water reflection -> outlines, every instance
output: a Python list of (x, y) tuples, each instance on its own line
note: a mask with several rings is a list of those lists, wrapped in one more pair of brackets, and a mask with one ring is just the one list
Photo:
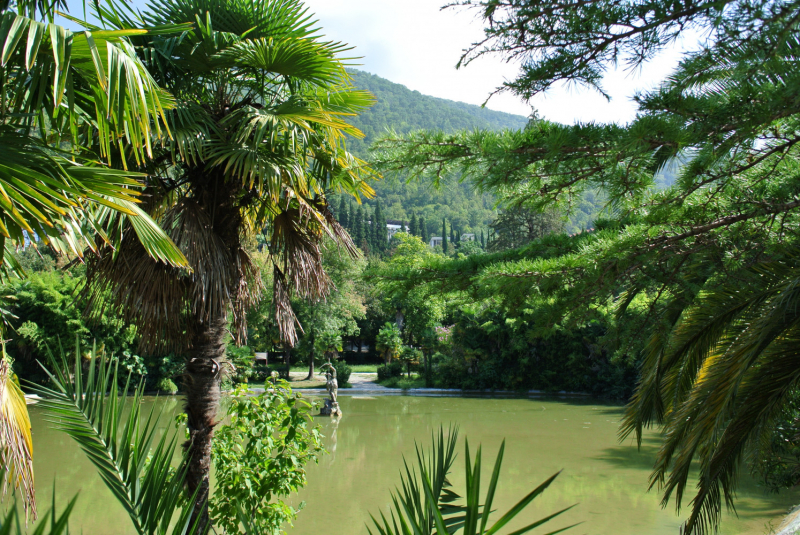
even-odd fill
[[(427, 443), (440, 425), (457, 424), (473, 446), (482, 443), (485, 457), (493, 460), (502, 439), (507, 439), (504, 467), (496, 503), (498, 510), (505, 510), (538, 484), (561, 468), (565, 472), (515, 525), (520, 526), (574, 503), (580, 504), (550, 529), (584, 520), (576, 534), (619, 535), (676, 535), (680, 520), (673, 509), (661, 510), (657, 493), (647, 493), (648, 477), (658, 444), (655, 434), (647, 435), (639, 452), (631, 441), (620, 446), (616, 437), (622, 408), (578, 400), (504, 399), (399, 396), (377, 397), (342, 395), (340, 401), (344, 416), (337, 421), (322, 416), (316, 420), (322, 427), (329, 453), (308, 469), (309, 485), (293, 503), (308, 502), (289, 535), (341, 535), (366, 534), (365, 519), (391, 506), (389, 491), (398, 484), (403, 455), (413, 456), (415, 440)], [(33, 406), (32, 412), (37, 490), (41, 510), (47, 509), (54, 482), (60, 505), (79, 492), (71, 531), (97, 535), (133, 534), (128, 519), (71, 438), (48, 427), (40, 410)], [(767, 496), (750, 480), (740, 487), (738, 505), (739, 518), (727, 518), (721, 534), (765, 534), (765, 525), (800, 500), (800, 492)], [(163, 429), (172, 425), (171, 417), (181, 409), (180, 398), (146, 399), (146, 403), (164, 407)], [(462, 485), (463, 458), (459, 457), (452, 483)]]

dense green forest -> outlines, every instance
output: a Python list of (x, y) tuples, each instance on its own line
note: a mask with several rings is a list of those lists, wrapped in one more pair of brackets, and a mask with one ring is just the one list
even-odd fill
[[(348, 120), (365, 134), (364, 139), (348, 138), (348, 149), (357, 155), (365, 158), (369, 158), (369, 148), (376, 140), (392, 131), (398, 134), (405, 134), (419, 130), (441, 130), (445, 132), (464, 130), (478, 130), (497, 131), (505, 129), (516, 130), (524, 129), (529, 120), (525, 117), (492, 110), (475, 105), (428, 96), (375, 75), (361, 71), (351, 70), (354, 86), (371, 92), (377, 99), (375, 104), (365, 112)], [(410, 222), (412, 216), (424, 219), (428, 236), (440, 236), (442, 217), (459, 232), (480, 234), (482, 230), (488, 234), (490, 224), (496, 218), (498, 198), (494, 192), (482, 192), (460, 181), (457, 174), (447, 175), (435, 185), (426, 181), (407, 181), (403, 173), (386, 173), (382, 180), (373, 184), (376, 194), (375, 199), (364, 201), (370, 212), (374, 211), (376, 199), (381, 202), (386, 219)], [(602, 197), (589, 192), (570, 211), (566, 229), (572, 232), (589, 227), (602, 205)]]
[[(524, 128), (527, 118), (458, 102), (427, 96), (375, 75), (353, 69), (351, 73), (355, 87), (370, 91), (376, 98), (376, 103), (364, 113), (350, 119), (350, 123), (359, 128), (366, 136), (362, 139), (349, 137), (348, 149), (362, 157), (368, 157), (370, 144), (390, 131), (402, 134), (424, 129), (441, 129), (447, 131), (482, 129), (494, 130)], [(445, 218), (463, 232), (486, 230), (496, 215), (494, 195), (477, 192), (469, 185), (459, 182), (455, 176), (449, 176), (437, 187), (429, 183), (409, 182), (401, 174), (390, 174), (372, 185), (377, 193), (375, 199), (365, 201), (370, 211), (374, 211), (376, 201), (380, 199), (386, 219), (408, 221), (414, 216), (425, 218), (429, 236), (440, 235), (441, 219)]]
[(391, 130), (399, 134), (405, 134), (415, 130), (430, 129), (440, 129), (448, 131), (483, 129), (491, 130), (510, 129), (523, 129), (527, 123), (527, 118), (520, 116), (492, 110), (478, 106), (424, 95), (402, 85), (363, 71), (351, 70), (350, 74), (356, 87), (370, 91), (377, 99), (376, 103), (365, 112), (349, 119), (348, 122), (359, 128), (365, 135), (364, 139), (349, 138), (348, 149), (361, 156), (365, 156), (373, 142)]

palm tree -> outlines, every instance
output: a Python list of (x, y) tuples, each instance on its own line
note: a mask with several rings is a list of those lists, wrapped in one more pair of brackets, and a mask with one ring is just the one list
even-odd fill
[[(14, 256), (15, 249), (39, 242), (59, 252), (82, 257), (86, 249), (96, 250), (98, 242), (117, 247), (119, 236), (111, 230), (124, 224), (132, 228), (144, 251), (170, 266), (188, 266), (184, 257), (155, 222), (137, 204), (143, 175), (125, 170), (126, 157), (139, 161), (152, 155), (151, 140), (170, 135), (164, 115), (173, 102), (155, 83), (127, 40), (132, 31), (72, 32), (52, 22), (58, 0), (23, 0), (0, 5), (0, 191), (0, 284), (10, 276), (25, 276)], [(0, 368), (0, 434), (3, 438), (0, 460), (6, 482), (23, 488), (25, 510), (36, 518), (29, 419), (25, 403), (3, 346)], [(140, 34), (182, 31), (186, 27), (177, 26), (135, 30)], [(6, 339), (6, 310), (0, 314), (0, 340)]]
[(726, 282), (710, 281), (690, 306), (684, 310), (665, 343), (656, 335), (651, 339), (643, 364), (640, 383), (628, 408), (622, 431), (624, 437), (633, 432), (641, 444), (642, 429), (653, 424), (664, 424), (663, 441), (651, 479), (651, 486), (663, 486), (663, 505), (673, 496), (680, 505), (694, 461), (699, 460), (698, 492), (691, 502), (691, 513), (684, 527), (684, 533), (707, 533), (718, 524), (722, 510), (722, 499), (731, 506), (739, 466), (745, 457), (756, 450), (769, 435), (800, 381), (800, 251), (794, 250), (783, 258), (761, 263), (732, 277), (726, 275)]
[(373, 194), (364, 178), (371, 175), (364, 162), (347, 153), (343, 134), (362, 135), (344, 119), (373, 103), (370, 93), (353, 90), (340, 55), (346, 46), (321, 40), (305, 7), (297, 0), (171, 0), (150, 4), (141, 19), (131, 12), (100, 10), (103, 19), (118, 28), (194, 22), (196, 26), (180, 36), (145, 35), (133, 39), (138, 51), (148, 62), (155, 80), (173, 94), (177, 104), (167, 117), (174, 137), (138, 168), (148, 174), (148, 211), (188, 258), (191, 270), (172, 267), (149, 259), (139, 243), (125, 233), (119, 248), (102, 247), (99, 255), (88, 264), (86, 294), (90, 303), (98, 303), (108, 294), (126, 318), (139, 327), (144, 346), (150, 350), (180, 350), (187, 355), (185, 375), (189, 465), (187, 480), (189, 491), (196, 494), (195, 514), (203, 528), (208, 523), (207, 505), (211, 442), (217, 413), (228, 331), (238, 343), (246, 338), (246, 310), (262, 295), (261, 278), (244, 247), (245, 239), (263, 231), (269, 238), (275, 310), (285, 348), (297, 340), (290, 299), (293, 292), (311, 301), (322, 298), (332, 287), (322, 265), (321, 240), (327, 234), (355, 255), (356, 249), (329, 209), (324, 192), (333, 190), (359, 197)]

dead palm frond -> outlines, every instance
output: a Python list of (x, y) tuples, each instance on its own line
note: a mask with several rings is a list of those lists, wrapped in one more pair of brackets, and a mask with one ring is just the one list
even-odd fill
[(37, 517), (35, 494), (33, 464), (33, 446), (31, 432), (31, 424), (24, 395), (19, 385), (17, 377), (13, 372), (3, 344), (2, 355), (0, 359), (0, 464), (3, 468), (3, 493), (4, 497), (10, 486), (14, 492), (20, 491), (26, 517), (30, 514), (35, 521)]

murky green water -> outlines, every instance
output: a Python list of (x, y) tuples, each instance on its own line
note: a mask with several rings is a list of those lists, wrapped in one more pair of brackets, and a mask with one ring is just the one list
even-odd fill
[[(651, 435), (640, 452), (631, 444), (618, 445), (616, 434), (621, 411), (619, 407), (571, 400), (448, 398), (398, 396), (371, 397), (343, 396), (339, 399), (345, 415), (337, 424), (319, 417), (330, 453), (309, 469), (309, 484), (298, 499), (307, 502), (289, 535), (343, 535), (366, 534), (365, 520), (390, 506), (389, 490), (399, 483), (398, 473), (402, 465), (402, 455), (412, 456), (415, 440), (429, 442), (430, 433), (441, 425), (459, 424), (462, 438), (468, 436), (473, 447), (481, 443), (490, 465), (503, 438), (507, 441), (499, 494), (494, 502), (501, 513), (558, 469), (564, 471), (551, 488), (531, 506), (515, 525), (520, 526), (571, 504), (580, 504), (554, 523), (545, 532), (570, 523), (585, 522), (572, 533), (606, 535), (676, 534), (681, 520), (671, 509), (661, 510), (657, 493), (646, 493), (649, 471), (657, 445)], [(40, 511), (47, 508), (55, 481), (59, 503), (79, 492), (72, 528), (76, 532), (101, 535), (130, 533), (127, 519), (81, 452), (67, 435), (50, 430), (35, 405), (32, 409), (34, 432), (35, 464)], [(739, 489), (738, 517), (727, 516), (721, 534), (764, 534), (790, 506), (800, 502), (800, 492), (766, 496), (753, 481), (746, 481)], [(463, 482), (463, 439), (453, 479), (457, 489)], [(178, 410), (179, 399), (160, 400)]]

